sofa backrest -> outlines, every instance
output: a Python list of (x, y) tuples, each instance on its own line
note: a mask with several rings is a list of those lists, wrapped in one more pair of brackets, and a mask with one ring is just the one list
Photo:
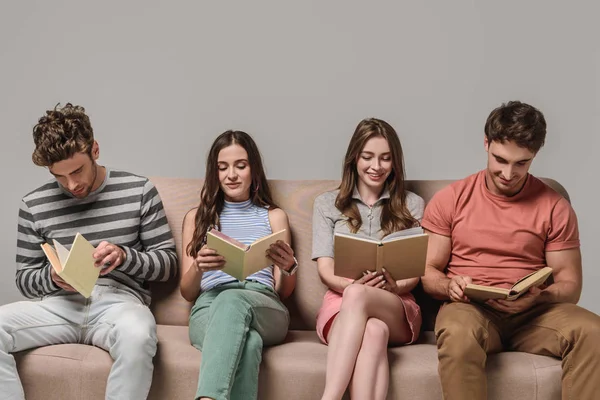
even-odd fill
[[(292, 233), (292, 245), (299, 263), (297, 284), (294, 293), (286, 302), (291, 314), (291, 329), (314, 329), (316, 315), (326, 289), (319, 279), (315, 262), (311, 260), (312, 236), (312, 210), (314, 198), (323, 192), (337, 188), (339, 181), (335, 180), (269, 180), (276, 203), (288, 214)], [(176, 241), (178, 256), (182, 254), (182, 224), (185, 213), (199, 204), (201, 186), (204, 180), (198, 179), (166, 178), (150, 178), (157, 188), (163, 202), (169, 223)], [(153, 283), (151, 287), (153, 296), (152, 307), (157, 323), (169, 325), (187, 325), (191, 304), (180, 296), (178, 279), (168, 283)], [(452, 182), (452, 180), (422, 180), (418, 181), (407, 181), (407, 189), (421, 196), (427, 203), (436, 192)], [(439, 303), (424, 295), (418, 287), (414, 293), (424, 313), (424, 329), (431, 331)], [(550, 186), (568, 199), (568, 195), (563, 187), (554, 180), (542, 179)]]

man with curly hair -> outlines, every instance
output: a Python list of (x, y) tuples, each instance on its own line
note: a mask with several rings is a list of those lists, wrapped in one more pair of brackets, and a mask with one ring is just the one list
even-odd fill
[[(70, 104), (46, 112), (33, 129), (35, 148), (32, 158), (36, 165), (48, 168), (54, 178), (23, 197), (19, 210), (18, 225), (16, 285), (26, 298), (41, 300), (36, 302), (24, 301), (0, 306), (0, 379), (4, 399), (24, 399), (25, 395), (12, 353), (36, 347), (68, 343), (79, 343), (97, 346), (109, 352), (114, 361), (107, 383), (106, 399), (147, 399), (153, 372), (153, 358), (156, 352), (156, 323), (148, 307), (150, 300), (148, 281), (167, 281), (176, 275), (177, 261), (174, 242), (158, 192), (149, 179), (126, 172), (111, 170), (98, 164), (99, 146), (84, 108)], [(40, 245), (55, 240), (64, 245), (72, 243), (77, 233), (81, 233), (95, 248), (94, 256), (96, 268), (101, 268), (100, 276), (90, 297), (86, 299), (58, 275), (47, 260)]]

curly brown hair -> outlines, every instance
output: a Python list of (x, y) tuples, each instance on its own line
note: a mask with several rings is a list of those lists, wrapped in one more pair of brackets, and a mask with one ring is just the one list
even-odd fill
[(489, 143), (496, 141), (502, 143), (509, 141), (516, 143), (518, 146), (526, 148), (536, 154), (544, 144), (546, 135), (546, 122), (542, 113), (534, 107), (528, 104), (517, 101), (510, 101), (491, 111), (485, 125), (485, 134)]
[(342, 214), (348, 218), (347, 224), (351, 232), (357, 233), (363, 223), (356, 204), (352, 200), (353, 191), (358, 182), (357, 161), (361, 152), (368, 140), (374, 137), (383, 137), (387, 141), (391, 151), (392, 159), (392, 171), (386, 180), (386, 184), (390, 195), (389, 199), (383, 200), (381, 218), (381, 227), (384, 235), (419, 225), (418, 221), (412, 216), (407, 207), (406, 200), (404, 163), (402, 147), (398, 136), (393, 127), (383, 120), (372, 118), (361, 120), (350, 141), (344, 160), (342, 178), (335, 204)]
[(32, 159), (35, 165), (49, 167), (56, 163), (70, 158), (78, 152), (86, 153), (91, 155), (92, 149), (94, 142), (93, 129), (83, 107), (67, 103), (63, 108), (58, 103), (53, 110), (47, 110), (45, 115), (40, 118), (33, 129), (33, 137), (35, 145), (35, 149), (32, 155)]

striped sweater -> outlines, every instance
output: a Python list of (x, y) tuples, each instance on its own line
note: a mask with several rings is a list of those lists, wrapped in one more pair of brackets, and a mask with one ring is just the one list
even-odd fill
[(166, 281), (177, 274), (177, 260), (174, 242), (158, 192), (152, 183), (146, 178), (129, 173), (107, 169), (105, 179), (101, 186), (83, 199), (76, 199), (54, 179), (25, 196), (21, 202), (18, 219), (16, 284), (21, 293), (28, 298), (39, 298), (62, 290), (50, 278), (50, 265), (39, 245), (45, 242), (52, 243), (53, 238), (66, 247), (70, 246), (79, 231), (94, 247), (104, 240), (121, 247), (126, 252), (126, 260), (106, 276), (101, 276), (98, 281), (99, 285), (125, 286), (134, 291), (146, 304), (150, 303), (149, 281)]

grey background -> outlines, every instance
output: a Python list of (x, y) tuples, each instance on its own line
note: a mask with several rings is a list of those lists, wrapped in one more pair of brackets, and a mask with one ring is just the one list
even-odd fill
[(600, 95), (599, 3), (591, 1), (441, 1), (175, 1), (1, 1), (0, 5), (0, 124), (3, 142), (0, 160), (5, 183), (0, 210), (0, 304), (21, 299), (14, 282), (17, 209), (21, 196), (51, 177), (46, 170), (33, 166), (31, 128), (46, 109), (69, 101), (87, 107), (101, 150), (101, 164), (149, 176), (203, 177), (206, 152), (215, 136), (230, 127), (251, 132), (261, 148), (270, 179), (338, 179), (347, 142), (359, 120), (370, 115), (388, 120), (398, 131), (405, 149), (407, 175), (411, 179), (459, 179), (484, 167), (483, 124), (489, 112), (502, 102), (518, 98), (542, 109), (549, 124), (547, 143), (533, 164), (533, 174), (555, 178), (568, 189), (579, 218), (584, 264), (583, 306), (600, 314), (600, 270), (596, 242), (599, 236), (597, 164)]

